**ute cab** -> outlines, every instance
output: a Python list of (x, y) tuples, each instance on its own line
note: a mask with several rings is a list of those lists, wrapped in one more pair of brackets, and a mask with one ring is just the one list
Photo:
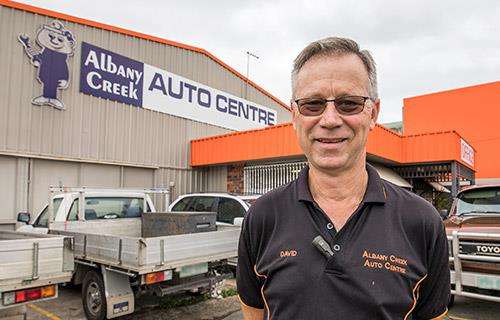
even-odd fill
[[(490, 185), (486, 186), (474, 186), (461, 191), (457, 196), (452, 205), (449, 216), (444, 222), (447, 230), (447, 234), (451, 235), (454, 230), (458, 230), (464, 232), (495, 233), (500, 233), (500, 185)], [(497, 252), (500, 257), (500, 249), (492, 252)]]
[[(51, 221), (60, 222), (81, 220), (79, 221), (102, 219), (109, 219), (132, 218), (140, 217), (143, 212), (155, 212), (155, 208), (151, 199), (147, 194), (139, 192), (122, 191), (117, 189), (117, 190), (86, 192), (84, 199), (79, 192), (70, 192), (54, 195), (52, 199), (53, 216)], [(49, 205), (47, 205), (33, 218), (27, 213), (19, 213), (18, 218), (18, 222), (24, 222), (25, 224), (20, 226), (17, 231), (48, 234), (49, 210)], [(85, 206), (80, 206), (80, 201), (85, 201)], [(84, 214), (79, 214), (82, 207), (84, 207)], [(30, 224), (27, 222), (34, 221)]]

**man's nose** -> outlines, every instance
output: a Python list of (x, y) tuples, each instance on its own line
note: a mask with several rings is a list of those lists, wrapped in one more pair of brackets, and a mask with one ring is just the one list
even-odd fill
[(343, 121), (340, 115), (336, 109), (334, 103), (332, 102), (327, 102), (326, 108), (325, 109), (321, 116), (320, 123), (319, 121), (320, 126), (327, 128), (329, 128), (336, 127), (341, 125)]

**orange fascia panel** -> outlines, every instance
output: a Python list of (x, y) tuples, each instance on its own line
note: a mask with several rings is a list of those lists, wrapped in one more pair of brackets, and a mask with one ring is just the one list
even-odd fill
[[(198, 166), (268, 159), (298, 156), (304, 155), (298, 143), (296, 135), (291, 123), (290, 123), (260, 129), (233, 133), (217, 136), (199, 139), (191, 141), (191, 166)], [(386, 159), (399, 162), (402, 155), (401, 136), (391, 131), (378, 124), (369, 135), (368, 141), (367, 152)]]
[(376, 125), (375, 127), (369, 134), (367, 142), (367, 153), (399, 163), (403, 161), (402, 144), (403, 143), (401, 135), (395, 132), (388, 129), (381, 125)]
[(461, 158), (461, 139), (463, 139), (456, 131), (449, 131), (447, 132), (440, 132), (416, 135), (403, 136), (403, 163), (418, 163), (446, 161), (455, 160), (474, 170), (474, 167), (465, 162)]
[(288, 123), (260, 129), (233, 133), (206, 138), (199, 139), (191, 141), (191, 166), (197, 166), (239, 162), (253, 160), (278, 158), (282, 157), (299, 156), (303, 154), (301, 150), (291, 123)]
[(49, 16), (55, 18), (72, 22), (93, 27), (118, 33), (160, 43), (200, 53), (213, 60), (229, 71), (273, 100), (286, 110), (291, 111), (291, 110), (287, 105), (277, 98), (249, 79), (248, 79), (237, 71), (209, 52), (204, 49), (161, 38), (141, 33), (118, 27), (81, 18), (29, 5), (9, 0), (0, 0), (0, 5), (29, 12)]
[[(291, 123), (287, 123), (262, 129), (231, 133), (217, 136), (199, 139), (191, 141), (191, 167), (242, 162), (256, 160), (265, 160), (290, 157), (295, 157), (303, 155)], [(446, 161), (458, 161), (472, 169), (475, 169), (461, 160), (460, 145), (461, 136), (454, 131), (408, 136), (402, 136), (378, 124), (369, 134), (367, 145), (367, 153), (401, 164)]]

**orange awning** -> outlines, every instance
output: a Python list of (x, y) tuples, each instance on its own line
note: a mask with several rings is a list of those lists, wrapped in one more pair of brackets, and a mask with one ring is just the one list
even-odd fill
[[(270, 160), (278, 158), (297, 157), (303, 155), (298, 143), (294, 130), (291, 123), (287, 123), (261, 129), (238, 132), (199, 139), (191, 141), (191, 166), (202, 166), (251, 161), (256, 160)], [(440, 132), (406, 136), (401, 135), (378, 124), (369, 134), (367, 146), (367, 153), (399, 164), (448, 161), (457, 161), (474, 170), (474, 167), (462, 160), (461, 147), (461, 141), (464, 140), (457, 132), (453, 131)]]

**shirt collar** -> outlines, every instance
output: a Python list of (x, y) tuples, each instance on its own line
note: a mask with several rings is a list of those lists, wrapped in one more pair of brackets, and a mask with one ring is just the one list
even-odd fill
[[(366, 191), (363, 198), (362, 202), (367, 203), (379, 203), (384, 204), (387, 199), (385, 188), (383, 184), (382, 180), (374, 167), (367, 163), (366, 165), (366, 169), (368, 173), (368, 181)], [(302, 169), (299, 174), (296, 183), (297, 197), (298, 201), (315, 202), (311, 194), (308, 183), (308, 175), (309, 167), (308, 165)]]

